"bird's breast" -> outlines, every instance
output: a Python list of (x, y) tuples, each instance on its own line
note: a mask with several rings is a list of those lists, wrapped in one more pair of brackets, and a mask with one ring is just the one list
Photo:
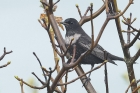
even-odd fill
[[(81, 34), (76, 34), (69, 36), (65, 36), (65, 44), (68, 45), (69, 45), (71, 41), (72, 41), (72, 44), (75, 44), (79, 38), (80, 38)], [(73, 39), (74, 40), (72, 40), (72, 39)]]

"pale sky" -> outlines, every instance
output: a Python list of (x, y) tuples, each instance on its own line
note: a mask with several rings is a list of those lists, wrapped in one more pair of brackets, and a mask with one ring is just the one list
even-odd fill
[[(26, 81), (30, 78), (34, 78), (37, 86), (41, 86), (41, 85), (30, 72), (35, 72), (43, 81), (44, 79), (38, 62), (32, 53), (36, 52), (42, 63), (44, 67), (48, 68), (50, 67), (54, 67), (54, 62), (52, 49), (51, 44), (46, 31), (40, 25), (37, 20), (39, 19), (41, 13), (43, 13), (43, 9), (40, 7), (40, 0), (1, 0), (0, 3), (0, 38), (1, 36), (0, 43), (1, 41), (0, 50), (0, 54), (3, 55), (3, 49), (5, 46), (7, 51), (13, 50), (13, 53), (6, 55), (4, 59), (0, 63), (1, 66), (11, 60), (11, 64), (5, 68), (0, 69), (0, 93), (21, 93), (19, 83), (14, 77), (15, 75), (21, 78)], [(69, 1), (64, 0), (60, 0), (57, 10), (54, 14), (59, 17), (59, 16), (63, 18), (64, 21), (67, 18), (75, 18), (80, 21), (79, 15), (75, 6), (75, 4), (78, 4), (81, 10), (82, 14), (83, 14), (92, 1), (93, 5), (93, 11), (95, 12), (103, 4), (102, 0), (88, 0), (84, 1), (78, 0)], [(108, 63), (108, 67), (109, 89), (110, 93), (124, 93), (128, 85), (121, 76), (127, 71), (125, 63), (117, 61), (115, 62), (119, 65), (117, 66)], [(123, 57), (123, 55), (114, 20), (111, 20), (105, 29), (102, 37), (99, 42), (102, 47), (111, 53), (118, 56)], [(98, 93), (105, 93), (104, 74), (104, 67), (103, 67), (91, 73), (91, 82)], [(130, 11), (133, 15), (132, 18), (137, 17), (136, 22), (132, 25), (139, 30), (140, 19), (139, 6), (140, 0), (134, 0), (134, 4), (130, 6), (129, 10), (123, 16), (129, 17)], [(78, 93), (86, 93), (85, 89), (82, 86), (82, 84), (79, 80), (69, 85), (68, 86), (67, 93), (74, 93), (78, 91)], [(99, 17), (93, 20), (94, 24), (95, 37), (97, 36), (100, 29), (104, 21), (106, 16), (104, 11)], [(136, 76), (136, 79), (140, 79), (140, 60), (136, 60), (139, 64), (134, 64), (134, 68)], [(127, 4), (129, 0), (117, 0), (119, 5), (119, 9), (123, 10)], [(87, 23), (82, 26), (85, 31), (90, 35), (91, 31), (91, 27), (90, 23)], [(73, 72), (69, 74), (69, 81), (77, 77), (77, 73)], [(137, 52), (136, 44), (132, 47), (130, 52), (132, 56)], [(90, 65), (81, 65), (85, 71), (90, 71)], [(29, 88), (24, 87), (25, 93), (30, 93)], [(45, 89), (37, 91), (39, 93), (43, 93), (47, 90)], [(122, 27), (123, 31), (127, 29), (127, 26), (123, 25)], [(62, 31), (63, 36), (65, 35), (65, 31)], [(54, 77), (57, 75), (55, 74), (52, 76)], [(124, 35), (126, 39), (126, 34), (124, 34)], [(94, 65), (97, 66), (99, 65)]]

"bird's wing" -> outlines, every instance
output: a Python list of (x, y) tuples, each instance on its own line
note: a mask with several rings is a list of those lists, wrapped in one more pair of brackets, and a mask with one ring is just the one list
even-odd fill
[[(81, 36), (79, 39), (79, 40), (78, 44), (83, 47), (84, 50), (86, 50), (90, 49), (91, 45), (91, 38), (88, 36)], [(99, 45), (97, 45), (92, 51), (90, 54), (99, 58), (103, 60), (104, 60), (104, 50), (103, 52), (104, 49)]]

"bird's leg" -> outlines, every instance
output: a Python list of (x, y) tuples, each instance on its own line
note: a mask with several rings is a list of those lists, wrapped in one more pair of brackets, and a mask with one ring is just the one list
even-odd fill
[[(85, 80), (85, 83), (83, 83), (83, 86), (88, 84), (88, 83), (91, 79), (90, 78), (91, 72), (90, 72), (88, 77), (86, 78), (82, 78), (87, 80)], [(91, 65), (91, 71), (93, 69), (94, 65)]]
[[(91, 71), (93, 69), (94, 65), (91, 65)], [(88, 78), (90, 79), (91, 72), (90, 71)]]

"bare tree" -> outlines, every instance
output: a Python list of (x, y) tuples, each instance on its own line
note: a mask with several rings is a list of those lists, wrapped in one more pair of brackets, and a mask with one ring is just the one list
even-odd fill
[[(132, 26), (132, 23), (137, 19), (132, 19), (132, 13), (130, 13), (130, 17), (126, 19), (123, 15), (127, 10), (133, 2), (133, 0), (128, 0), (128, 5), (127, 3), (125, 9), (121, 10), (118, 10), (117, 4), (117, 0), (102, 0), (103, 4), (97, 11), (93, 13), (93, 4), (91, 3), (87, 10), (86, 10), (84, 15), (81, 14), (79, 6), (77, 4), (76, 6), (81, 19), (80, 19), (79, 23), (81, 26), (85, 23), (89, 21), (91, 21), (91, 26), (92, 36), (91, 34), (92, 39), (92, 43), (90, 49), (88, 50), (80, 56), (74, 63), (74, 59), (76, 50), (76, 46), (74, 44), (73, 49), (73, 54), (72, 58), (71, 56), (68, 52), (69, 46), (71, 46), (71, 42), (70, 44), (66, 49), (65, 45), (64, 40), (60, 32), (59, 27), (63, 29), (63, 26), (59, 23), (63, 20), (61, 18), (57, 17), (54, 16), (53, 12), (56, 11), (56, 5), (60, 0), (53, 2), (53, 0), (41, 0), (42, 5), (46, 14), (42, 15), (41, 20), (38, 21), (41, 25), (47, 32), (54, 51), (54, 56), (56, 65), (53, 69), (51, 68), (50, 67), (48, 71), (45, 67), (43, 67), (39, 59), (35, 52), (33, 52), (34, 55), (37, 59), (39, 63), (43, 73), (45, 81), (42, 81), (34, 72), (32, 73), (38, 80), (38, 81), (43, 85), (39, 87), (31, 85), (24, 81), (20, 78), (16, 76), (15, 78), (20, 81), (22, 93), (24, 92), (23, 89), (23, 84), (25, 84), (30, 87), (36, 89), (40, 89), (47, 88), (47, 92), (49, 93), (53, 93), (55, 91), (59, 93), (66, 93), (67, 89), (67, 86), (77, 80), (80, 79), (83, 84), (84, 84), (85, 80), (82, 78), (87, 78), (86, 75), (87, 74), (98, 69), (102, 66), (104, 65), (105, 67), (105, 75), (106, 93), (109, 93), (109, 89), (108, 82), (106, 60), (101, 64), (93, 69), (85, 73), (80, 65), (78, 65), (80, 61), (84, 58), (84, 56), (91, 52), (98, 43), (103, 33), (105, 28), (109, 22), (111, 20), (115, 20), (116, 27), (118, 32), (118, 36), (120, 40), (120, 44), (121, 44), (128, 73), (130, 84), (127, 89), (125, 93), (127, 93), (129, 88), (131, 87), (131, 89), (132, 93), (138, 93), (138, 90), (140, 87), (137, 87), (137, 83), (140, 81), (135, 79), (135, 75), (133, 65), (138, 58), (140, 54), (140, 49), (138, 50), (136, 54), (131, 57), (130, 54), (130, 49), (136, 41), (138, 38), (139, 40), (140, 31)], [(94, 41), (94, 32), (92, 19), (93, 19), (99, 16), (105, 9), (106, 13), (106, 19), (103, 24), (96, 39)], [(94, 89), (93, 85), (89, 82), (88, 84), (83, 86), (85, 87), (85, 88), (88, 93), (96, 93), (96, 89)], [(78, 77), (70, 81), (67, 81), (68, 73), (72, 71), (76, 71)], [(126, 30), (122, 30), (120, 22), (120, 17), (123, 17), (124, 21), (121, 21), (128, 27)], [(124, 41), (123, 32), (127, 33), (127, 42)], [(57, 71), (58, 75), (54, 78), (53, 79), (52, 75), (54, 71)], [(62, 63), (61, 69), (60, 69), (58, 56), (60, 56)], [(130, 41), (130, 36), (131, 34), (135, 36), (132, 41), (131, 39)], [(67, 64), (67, 60), (68, 62), (70, 58), (71, 60), (71, 64)], [(91, 15), (87, 16), (87, 14), (89, 11)], [(62, 81), (63, 76), (65, 79), (65, 81)], [(60, 85), (61, 89), (57, 87), (59, 87)], [(68, 60), (64, 59), (67, 58)], [(72, 70), (69, 69), (73, 68), (72, 69)], [(71, 41), (72, 42), (73, 38)]]

